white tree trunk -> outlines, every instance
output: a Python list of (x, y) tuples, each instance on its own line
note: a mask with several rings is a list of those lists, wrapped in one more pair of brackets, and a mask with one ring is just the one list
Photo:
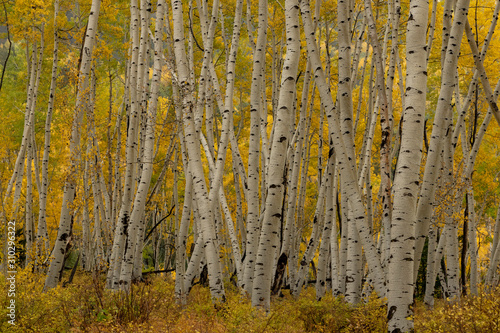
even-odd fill
[[(130, 231), (123, 263), (122, 263), (120, 276), (121, 286), (124, 290), (129, 290), (132, 279), (138, 279), (142, 278), (142, 252), (145, 222), (145, 207), (153, 169), (154, 149), (158, 94), (160, 82), (162, 65), (161, 60), (163, 37), (163, 23), (165, 3), (164, 0), (160, 0), (157, 5), (155, 33), (154, 40), (154, 66), (151, 87), (151, 93), (148, 105), (147, 114), (147, 122), (145, 130), (145, 138), (142, 161), (143, 165), (140, 180), (134, 201), (133, 210), (130, 219), (131, 232)], [(142, 15), (143, 17), (147, 9), (141, 7)], [(133, 274), (134, 267), (139, 270)], [(144, 0), (141, 5), (146, 8)]]
[(334, 110), (335, 108), (329, 87), (327, 84), (320, 60), (311, 19), (309, 6), (307, 1), (301, 1), (300, 6), (303, 20), (303, 24), (306, 37), (308, 52), (308, 56), (314, 69), (314, 74), (322, 102), (325, 108), (329, 125), (330, 138), (336, 150), (336, 155), (339, 162), (339, 172), (341, 176), (342, 186), (346, 189), (353, 212), (352, 212), (367, 259), (368, 265), (373, 277), (375, 290), (381, 297), (385, 297), (385, 274), (382, 269), (379, 255), (366, 219), (365, 210), (363, 205), (359, 188), (357, 185), (357, 178), (354, 172), (355, 168), (354, 161), (347, 158), (346, 147), (342, 139), (341, 131), (338, 122), (335, 121)]
[(408, 21), (406, 39), (406, 57), (407, 67), (404, 112), (402, 116), (402, 128), (400, 152), (394, 180), (394, 202), (390, 232), (390, 252), (388, 270), (388, 332), (407, 332), (413, 330), (413, 321), (407, 319), (412, 317), (412, 309), (414, 285), (413, 276), (414, 222), (415, 224), (417, 198), (415, 194), (418, 190), (419, 176), (422, 153), (424, 121), (426, 101), (425, 97), (427, 84), (426, 33), (429, 6), (427, 0), (412, 0), (410, 6), (410, 15), (413, 19)]
[(220, 259), (218, 253), (218, 245), (215, 231), (213, 207), (208, 192), (206, 182), (205, 182), (199, 142), (199, 133), (195, 126), (193, 109), (194, 105), (192, 94), (192, 87), (189, 81), (189, 74), (187, 64), (187, 57), (184, 42), (183, 9), (181, 1), (176, 0), (172, 0), (174, 49), (178, 83), (180, 90), (180, 96), (182, 100), (183, 118), (183, 122), (187, 151), (189, 158), (189, 168), (193, 178), (193, 188), (197, 203), (199, 208), (201, 233), (203, 236), (204, 247), (208, 268), (211, 294), (213, 299), (217, 301), (223, 301), (225, 297)]
[(416, 281), (422, 251), (428, 231), (436, 188), (436, 180), (439, 174), (442, 159), (441, 155), (442, 147), (448, 129), (445, 122), (448, 114), (447, 110), (451, 107), (451, 101), (456, 83), (455, 75), (457, 66), (459, 52), (468, 11), (470, 0), (458, 0), (448, 43), (445, 53), (445, 57), (443, 63), (441, 87), (435, 114), (428, 155), (418, 201), (415, 237), (414, 280)]
[(272, 284), (274, 261), (277, 254), (279, 242), (278, 236), (282, 218), (282, 207), (285, 182), (284, 175), (286, 154), (290, 137), (290, 122), (294, 114), (293, 110), (299, 61), (300, 51), (300, 39), (298, 0), (287, 0), (285, 4), (286, 34), (287, 41), (285, 62), (284, 60), (279, 100), (274, 123), (274, 133), (268, 167), (267, 192), (265, 203), (263, 223), (258, 248), (253, 281), (252, 305), (261, 307), (269, 311), (270, 307), (270, 289)]
[(130, 34), (132, 41), (131, 49), (132, 47), (129, 69), (129, 79), (128, 83), (129, 95), (128, 93), (130, 111), (128, 119), (129, 123), (127, 135), (126, 148), (126, 162), (125, 177), (118, 220), (116, 224), (111, 255), (106, 284), (106, 288), (111, 289), (118, 289), (120, 276), (122, 259), (125, 249), (125, 242), (130, 231), (130, 212), (132, 200), (132, 196), (135, 190), (135, 175), (137, 148), (137, 131), (139, 114), (138, 113), (138, 93), (137, 89), (138, 73), (139, 49), (139, 18), (137, 4), (137, 0), (131, 0), (130, 10), (131, 12), (131, 19)]
[(244, 274), (242, 284), (242, 289), (251, 295), (253, 287), (253, 280), (257, 249), (260, 230), (259, 216), (260, 212), (259, 205), (259, 183), (260, 137), (260, 114), (268, 107), (264, 104), (263, 106), (261, 97), (263, 82), (263, 74), (265, 66), (265, 58), (267, 35), (267, 22), (268, 0), (259, 0), (258, 27), (257, 39), (253, 57), (252, 79), (252, 83), (250, 95), (250, 131), (248, 161), (248, 190), (247, 201), (246, 238), (247, 242), (245, 247)]
[(39, 190), (39, 201), (38, 224), (36, 238), (37, 255), (41, 255), (48, 252), (50, 247), (47, 228), (46, 215), (47, 191), (49, 183), (48, 174), (48, 166), (50, 151), (51, 127), (54, 104), (57, 77), (58, 61), (58, 43), (59, 41), (57, 23), (57, 18), (59, 10), (59, 0), (54, 0), (54, 39), (53, 58), (48, 106), (45, 125), (44, 148), (42, 160), (41, 181), (41, 186)]
[(45, 291), (57, 286), (60, 273), (63, 268), (63, 263), (66, 252), (66, 246), (71, 233), (73, 219), (72, 212), (72, 206), (76, 193), (76, 178), (78, 166), (80, 158), (79, 148), (80, 144), (80, 129), (83, 112), (88, 98), (86, 95), (89, 84), (89, 76), (91, 67), (92, 53), (94, 47), (101, 0), (93, 0), (90, 11), (85, 39), (82, 51), (82, 57), (79, 72), (79, 76), (78, 89), (71, 133), (70, 148), (71, 160), (70, 168), (65, 180), (63, 200), (59, 222), (59, 226), (56, 241), (53, 252), (54, 258), (51, 262), (44, 287)]

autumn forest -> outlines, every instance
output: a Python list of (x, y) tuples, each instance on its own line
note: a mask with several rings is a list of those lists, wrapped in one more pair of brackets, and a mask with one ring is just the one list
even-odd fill
[(500, 88), (500, 29), (497, 25), (500, 1), (454, 0), (50, 0), (3, 0), (0, 7), (0, 304), (0, 332), (500, 332), (500, 112), (497, 103)]

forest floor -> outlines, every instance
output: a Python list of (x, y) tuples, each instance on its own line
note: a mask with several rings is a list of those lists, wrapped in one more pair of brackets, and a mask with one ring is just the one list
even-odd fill
[[(366, 302), (354, 307), (347, 304), (340, 298), (326, 296), (320, 301), (316, 301), (314, 287), (306, 288), (299, 298), (295, 300), (285, 289), (282, 296), (273, 297), (270, 314), (253, 308), (247, 297), (241, 296), (235, 287), (230, 284), (226, 285), (226, 303), (216, 306), (211, 303), (208, 288), (198, 285), (194, 286), (189, 296), (187, 306), (176, 305), (174, 293), (174, 281), (172, 276), (152, 275), (147, 281), (133, 286), (131, 294), (124, 297), (121, 293), (104, 290), (104, 275), (97, 277), (79, 271), (72, 282), (65, 287), (60, 286), (46, 293), (42, 293), (44, 275), (24, 271), (17, 272), (15, 290), (15, 327), (8, 322), (8, 285), (4, 276), (0, 274), (0, 332), (175, 332), (367, 332), (386, 332), (386, 308), (382, 300), (372, 297)], [(415, 303), (415, 332), (500, 332), (500, 289), (488, 295), (481, 293), (476, 297), (464, 297), (458, 302), (451, 304), (443, 300), (437, 300), (434, 309), (428, 309), (420, 302)]]

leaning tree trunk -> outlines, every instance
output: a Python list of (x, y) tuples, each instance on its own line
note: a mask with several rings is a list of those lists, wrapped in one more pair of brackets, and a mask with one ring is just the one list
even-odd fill
[(54, 259), (51, 262), (45, 283), (44, 290), (46, 291), (57, 286), (60, 274), (63, 268), (64, 256), (65, 258), (67, 242), (70, 238), (73, 220), (72, 211), (73, 202), (76, 194), (77, 171), (80, 158), (80, 128), (83, 114), (83, 110), (87, 105), (88, 96), (89, 76), (91, 67), (92, 53), (94, 47), (98, 20), (100, 8), (100, 0), (93, 0), (92, 2), (84, 44), (82, 49), (81, 62), (79, 73), (78, 86), (74, 116), (71, 132), (71, 137), (69, 146), (70, 150), (70, 167), (65, 180), (63, 200), (59, 222), (59, 226), (56, 241), (53, 252)]
[(436, 185), (442, 158), (442, 147), (445, 140), (446, 134), (451, 135), (445, 125), (447, 113), (447, 109), (451, 107), (452, 97), (456, 83), (455, 75), (458, 61), (458, 57), (468, 11), (470, 0), (458, 0), (456, 6), (456, 11), (447, 46), (443, 63), (441, 88), (436, 108), (428, 154), (425, 166), (424, 174), (420, 190), (417, 208), (415, 230), (415, 248), (414, 267), (413, 271), (414, 275), (414, 282), (416, 280), (422, 252), (426, 237), (428, 233), (429, 225), (433, 210), (433, 202), (436, 190)]

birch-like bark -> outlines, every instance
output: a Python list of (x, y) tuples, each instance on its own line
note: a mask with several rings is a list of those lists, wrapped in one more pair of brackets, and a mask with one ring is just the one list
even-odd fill
[(352, 213), (349, 201), (347, 198), (342, 201), (342, 210), (346, 212), (342, 214), (346, 222), (346, 230), (342, 230), (347, 233), (347, 253), (345, 269), (345, 298), (348, 303), (354, 305), (359, 303), (361, 299), (363, 270), (363, 256), (359, 233), (357, 229), (356, 224), (352, 217)]
[[(237, 236), (235, 230), (231, 215), (222, 184), (223, 183), (219, 183), (220, 188), (218, 193), (219, 197), (218, 199), (224, 213), (224, 219), (229, 236), (231, 244), (237, 274), (238, 280), (238, 284), (242, 284), (242, 266), (241, 253)], [(208, 161), (210, 170), (215, 171), (216, 168), (214, 164), (214, 160), (209, 149), (206, 139), (202, 133), (201, 139)]]
[[(471, 185), (469, 185), (466, 195), (467, 195), (468, 213), (468, 244), (470, 260), (470, 290), (471, 294), (477, 296), (478, 294), (478, 255), (477, 242), (476, 221), (476, 217), (474, 205), (474, 194), (473, 189)], [(466, 280), (461, 283), (465, 284)]]
[[(27, 73), (28, 73), (26, 106), (24, 114), (24, 122), (23, 135), (21, 141), (21, 145), (18, 152), (12, 175), (5, 191), (3, 207), (10, 207), (10, 216), (5, 216), (5, 210), (0, 211), (0, 217), (5, 225), (7, 224), (5, 217), (15, 222), (19, 217), (19, 201), (23, 184), (24, 167), (28, 146), (31, 146), (32, 141), (31, 139), (35, 118), (35, 107), (43, 53), (43, 27), (42, 25), (41, 44), (41, 51), (39, 56), (37, 56), (37, 44), (33, 43), (30, 63), (29, 50), (29, 43), (26, 44), (26, 53)], [(3, 258), (7, 257), (8, 242), (5, 241), (3, 247)], [(2, 271), (7, 275), (7, 261), (4, 258), (2, 268)], [(12, 204), (8, 202), (14, 187), (14, 194), (12, 200)], [(7, 233), (8, 229), (4, 228), (5, 232), (4, 239), (7, 240)]]
[[(89, 234), (92, 240), (91, 244), (90, 242), (91, 252), (92, 270), (97, 269), (104, 266), (105, 263), (104, 258), (101, 221), (104, 221), (104, 215), (102, 201), (99, 200), (100, 196), (100, 187), (97, 178), (96, 166), (94, 162), (95, 156), (94, 149), (89, 150), (94, 153), (88, 154), (91, 179), (94, 206), (93, 211), (94, 222), (91, 235)], [(86, 221), (81, 222), (90, 224), (90, 220)], [(89, 141), (89, 147), (93, 147), (92, 146)]]
[[(336, 200), (334, 195), (337, 189), (335, 185), (337, 182), (336, 168), (334, 166), (328, 169), (334, 174), (330, 175), (332, 182), (328, 187), (325, 199), (326, 200), (325, 209), (325, 221), (321, 238), (321, 243), (319, 249), (317, 270), (316, 293), (316, 299), (319, 300), (325, 295), (327, 282), (327, 277), (329, 273), (333, 273), (332, 278), (332, 282), (335, 286), (331, 288), (335, 296), (338, 281), (334, 281), (334, 276), (336, 278), (336, 270), (328, 271), (329, 265), (330, 264), (337, 266), (337, 262), (333, 263), (333, 255), (331, 255), (331, 245), (332, 230), (336, 229), (336, 205)], [(335, 158), (333, 158), (333, 162), (335, 165)], [(338, 236), (335, 233), (334, 237)]]
[[(318, 246), (320, 232), (323, 228), (325, 210), (324, 212), (325, 203), (325, 196), (332, 184), (333, 173), (332, 169), (334, 169), (334, 161), (335, 155), (331, 154), (329, 157), (327, 173), (326, 177), (324, 178), (318, 193), (318, 199), (312, 223), (313, 223), (313, 228), (310, 239), (307, 243), (307, 247), (300, 262), (300, 267), (295, 281), (294, 282), (291, 292), (295, 297), (299, 297), (307, 273), (311, 262)], [(327, 197), (326, 200), (330, 200)]]
[(500, 253), (499, 236), (500, 238), (500, 204), (497, 210), (493, 240), (492, 246), (490, 252), (490, 261), (488, 269), (485, 280), (485, 284), (489, 290), (494, 286), (493, 282), (497, 279), (499, 273)]
[(109, 204), (106, 199), (106, 206), (102, 197), (107, 197), (107, 191), (102, 179), (103, 172), (98, 140), (96, 134), (94, 113), (95, 105), (96, 83), (95, 73), (93, 68), (91, 74), (91, 83), (89, 91), (90, 96), (86, 114), (87, 114), (87, 126), (88, 144), (87, 159), (91, 161), (89, 164), (94, 206), (93, 210), (94, 220), (94, 225), (91, 238), (92, 237), (93, 241), (91, 245), (92, 249), (92, 265), (93, 269), (99, 269), (105, 265), (103, 241), (103, 230), (109, 222), (108, 208)]
[(465, 28), (470, 48), (473, 54), (473, 58), (475, 63), (475, 66), (479, 74), (480, 80), (483, 86), (487, 101), (492, 112), (499, 126), (500, 124), (500, 111), (496, 103), (496, 99), (493, 91), (490, 85), (483, 63), (484, 55), (482, 58), (479, 52), (473, 33), (468, 20), (466, 20), (466, 24)]
[(300, 49), (300, 34), (298, 0), (287, 0), (285, 4), (286, 44), (286, 55), (284, 60), (278, 106), (274, 123), (274, 132), (268, 168), (267, 193), (265, 203), (263, 223), (260, 236), (253, 281), (252, 305), (262, 307), (268, 312), (270, 308), (270, 289), (272, 284), (274, 261), (277, 254), (279, 242), (278, 236), (282, 218), (283, 193), (286, 180), (284, 179), (286, 154), (290, 137), (290, 123), (292, 118), (296, 87), (295, 83), (298, 72)]
[(137, 90), (138, 72), (139, 50), (139, 17), (137, 5), (137, 0), (131, 0), (130, 6), (131, 18), (130, 35), (132, 40), (131, 47), (131, 58), (129, 67), (128, 94), (129, 101), (128, 128), (126, 146), (126, 167), (124, 177), (124, 183), (119, 214), (115, 229), (106, 283), (106, 288), (111, 289), (118, 289), (120, 276), (122, 259), (125, 249), (125, 242), (130, 231), (130, 212), (132, 200), (132, 196), (135, 189), (135, 175), (137, 148), (137, 131), (139, 115), (138, 112), (138, 94)]
[(390, 252), (388, 270), (388, 332), (405, 332), (413, 330), (413, 321), (408, 319), (412, 316), (413, 291), (414, 289), (413, 272), (414, 228), (417, 198), (415, 194), (418, 190), (420, 166), (422, 154), (424, 122), (426, 101), (425, 97), (427, 84), (426, 33), (429, 5), (427, 0), (412, 0), (410, 4), (410, 17), (413, 19), (408, 21), (406, 36), (406, 61), (407, 65), (405, 98), (400, 151), (394, 181), (394, 203), (390, 231)]
[(30, 137), (28, 141), (26, 166), (26, 188), (25, 211), (25, 219), (24, 223), (26, 246), (26, 258), (25, 262), (26, 268), (33, 260), (33, 232), (34, 228), (33, 221), (33, 183), (32, 178), (33, 152), (34, 148), (33, 143), (35, 139), (34, 137), (34, 131), (30, 131)]
[(419, 196), (416, 217), (415, 240), (414, 277), (414, 281), (416, 281), (422, 251), (428, 231), (436, 188), (436, 180), (439, 174), (439, 170), (442, 159), (441, 149), (446, 135), (451, 135), (451, 129), (446, 128), (446, 122), (448, 114), (447, 110), (451, 107), (451, 101), (456, 83), (455, 75), (457, 66), (459, 52), (470, 2), (470, 0), (458, 0), (455, 14), (443, 66), (440, 94), (438, 99), (429, 148), (424, 174)]
[(248, 161), (248, 177), (246, 235), (246, 246), (242, 287), (250, 295), (253, 288), (253, 282), (254, 270), (260, 232), (259, 213), (259, 179), (260, 145), (260, 114), (268, 107), (262, 101), (261, 95), (263, 83), (263, 75), (265, 67), (265, 58), (267, 35), (267, 22), (268, 0), (260, 0), (259, 3), (257, 40), (253, 57), (252, 82), (250, 97), (250, 131)]
[[(25, 222), (26, 254), (26, 265), (32, 262), (34, 258), (33, 255), (34, 226), (33, 205), (33, 186), (32, 175), (34, 159), (37, 159), (36, 152), (35, 129), (35, 120), (33, 117), (33, 121), (29, 122), (27, 147), (26, 150), (26, 191)], [(37, 98), (42, 68), (44, 45), (44, 25), (41, 26), (41, 37), (39, 53), (36, 65), (36, 78), (33, 89), (31, 103), (27, 103), (30, 105), (29, 117), (34, 116), (36, 108)], [(39, 180), (39, 176), (36, 173), (36, 179)], [(21, 187), (17, 186), (16, 191)], [(35, 169), (35, 173), (39, 170)], [(38, 180), (37, 184), (40, 185)], [(40, 186), (37, 187), (39, 190)]]
[[(120, 279), (121, 288), (125, 290), (129, 290), (132, 279), (138, 279), (142, 278), (142, 251), (144, 235), (145, 221), (145, 208), (148, 191), (150, 186), (153, 169), (155, 134), (159, 87), (162, 69), (161, 59), (163, 39), (163, 23), (165, 3), (164, 0), (159, 0), (157, 4), (156, 20), (154, 42), (154, 64), (151, 88), (151, 93), (148, 105), (147, 114), (147, 122), (145, 130), (145, 138), (142, 163), (143, 165), (140, 180), (134, 201), (133, 210), (130, 219), (131, 230), (127, 243), (128, 243), (121, 268)], [(132, 274), (135, 269), (139, 271)], [(142, 27), (144, 30), (148, 27)], [(142, 1), (141, 5), (145, 5)]]
[[(297, 232), (297, 220), (296, 216), (297, 210), (297, 198), (299, 195), (299, 183), (301, 168), (301, 160), (303, 156), (305, 136), (309, 135), (305, 131), (307, 119), (307, 113), (309, 93), (309, 88), (311, 79), (310, 62), (306, 66), (306, 71), (302, 91), (299, 122), (293, 137), (287, 151), (287, 160), (293, 160), (288, 167), (288, 190), (285, 220), (285, 225), (282, 231), (280, 255), (278, 259), (276, 272), (273, 285), (273, 292), (276, 292), (281, 286), (286, 275), (286, 267), (288, 263), (289, 271), (293, 271), (294, 274), (290, 273), (289, 276), (295, 276), (296, 269), (290, 265), (288, 258), (290, 257), (294, 236)], [(290, 283), (293, 286), (296, 281), (295, 277)]]
[[(469, 107), (472, 102), (472, 98), (473, 94), (477, 88), (477, 79), (480, 74), (478, 68), (483, 67), (482, 62), (483, 62), (497, 24), (500, 10), (500, 2), (497, 2), (492, 17), (492, 19), (489, 30), (485, 38), (479, 55), (475, 54), (473, 55), (476, 66), (472, 79), (469, 85), (468, 93), (463, 106), (459, 115), (457, 119), (456, 126), (454, 131), (452, 144), (455, 147), (458, 141), (458, 138), (461, 133), (461, 127), (464, 126), (464, 119), (467, 111)], [(471, 50), (475, 49), (475, 42), (468, 37)], [(486, 77), (485, 71), (483, 74)], [(496, 96), (493, 100), (496, 101)], [(491, 103), (489, 100), (488, 102), (490, 105)], [(488, 85), (486, 80), (486, 86)]]
[(76, 178), (80, 155), (79, 149), (80, 143), (80, 129), (83, 112), (88, 98), (89, 75), (91, 67), (92, 53), (94, 47), (101, 0), (93, 0), (90, 11), (85, 39), (82, 50), (81, 63), (79, 71), (78, 88), (70, 141), (70, 167), (65, 180), (64, 192), (58, 231), (53, 253), (55, 257), (51, 262), (43, 290), (46, 291), (57, 286), (59, 275), (63, 267), (64, 257), (66, 253), (66, 246), (71, 232), (73, 219), (72, 212), (72, 207), (76, 192)]
[(333, 203), (332, 224), (330, 242), (331, 264), (331, 288), (333, 296), (339, 295), (341, 291), (341, 285), (344, 284), (340, 279), (340, 270), (339, 247), (339, 228), (338, 226), (340, 222), (338, 218), (338, 199), (338, 177), (337, 166), (336, 168), (334, 178), (333, 190), (331, 199)]
[(187, 152), (189, 157), (189, 168), (193, 178), (193, 188), (197, 203), (199, 208), (201, 233), (203, 240), (203, 245), (207, 262), (210, 287), (212, 298), (216, 301), (224, 301), (225, 297), (220, 259), (218, 255), (218, 249), (217, 238), (215, 232), (214, 215), (205, 180), (201, 156), (199, 141), (199, 133), (195, 127), (193, 110), (194, 104), (187, 63), (187, 56), (184, 43), (184, 38), (183, 13), (182, 2), (177, 0), (172, 0), (174, 50), (177, 73), (177, 78), (180, 91), (180, 98), (182, 99), (183, 121)]
[(357, 178), (354, 172), (355, 168), (354, 163), (356, 162), (347, 158), (346, 147), (342, 139), (341, 132), (339, 125), (335, 120), (334, 112), (335, 108), (331, 93), (324, 74), (318, 52), (311, 18), (309, 5), (307, 1), (301, 0), (300, 5), (308, 51), (308, 56), (311, 62), (320, 96), (326, 112), (329, 126), (330, 138), (336, 149), (336, 154), (339, 164), (339, 172), (341, 176), (342, 186), (345, 186), (353, 210), (352, 212), (367, 259), (368, 265), (373, 277), (375, 290), (381, 297), (385, 297), (385, 276), (380, 261), (380, 257), (373, 239), (371, 231), (368, 225), (362, 200), (359, 188), (357, 185)]
[(59, 0), (54, 0), (54, 40), (53, 57), (49, 95), (48, 106), (46, 117), (45, 125), (44, 148), (42, 160), (41, 181), (41, 186), (39, 190), (39, 201), (38, 224), (36, 238), (36, 246), (37, 256), (49, 251), (50, 245), (48, 235), (46, 217), (47, 191), (49, 183), (48, 174), (48, 166), (50, 151), (51, 127), (54, 104), (57, 79), (58, 59), (58, 45), (59, 39), (58, 35), (57, 18), (59, 11)]
[[(426, 276), (426, 286), (424, 299), (424, 303), (429, 307), (433, 307), (434, 303), (434, 294), (436, 278), (440, 269), (440, 265), (443, 255), (444, 248), (446, 241), (446, 232), (445, 230), (439, 235), (439, 229), (435, 223), (430, 227), (429, 236), (428, 255), (427, 259)], [(439, 236), (439, 242), (437, 242), (437, 237)]]
[[(384, 64), (383, 55), (386, 55), (382, 51), (378, 40), (375, 20), (374, 20), (370, 0), (364, 0), (364, 5), (367, 21), (368, 31), (370, 42), (373, 48), (373, 54), (376, 70), (376, 84), (377, 96), (380, 108), (381, 141), (380, 146), (380, 156), (381, 184), (380, 191), (382, 198), (383, 211), (382, 214), (382, 224), (385, 231), (386, 241), (388, 238), (392, 215), (391, 178), (391, 163), (390, 159), (391, 143), (391, 132), (392, 134), (391, 123), (392, 115), (389, 114), (389, 105), (385, 82), (384, 71)], [(397, 44), (397, 38), (395, 35), (391, 43)], [(399, 24), (399, 22), (393, 22), (393, 24)], [(371, 149), (368, 145), (365, 149)]]
[(84, 162), (82, 179), (83, 181), (83, 195), (82, 222), (82, 247), (81, 251), (82, 265), (83, 269), (88, 272), (92, 271), (93, 267), (92, 265), (93, 255), (91, 248), (90, 216), (89, 211), (89, 201), (90, 197), (89, 188), (89, 164), (88, 157), (90, 154), (90, 145), (88, 145), (87, 148), (85, 161)]
[[(11, 194), (14, 187), (14, 195), (11, 206), (12, 214), (13, 218), (16, 218), (18, 207), (18, 203), (21, 192), (21, 188), (24, 170), (24, 166), (26, 155), (26, 150), (29, 142), (28, 140), (30, 136), (32, 123), (34, 122), (34, 109), (32, 106), (35, 92), (36, 70), (37, 59), (36, 50), (36, 45), (34, 43), (31, 58), (31, 64), (29, 61), (29, 55), (27, 54), (28, 71), (29, 75), (27, 91), (27, 96), (25, 112), (23, 133), (19, 150), (14, 166), (14, 170), (6, 189), (4, 199), (4, 206), (8, 205), (7, 201)], [(28, 53), (28, 44), (27, 46), (27, 51)]]
[[(184, 192), (184, 199), (182, 213), (177, 231), (175, 246), (176, 260), (176, 267), (175, 293), (177, 301), (181, 304), (186, 304), (187, 300), (187, 294), (188, 294), (192, 284), (192, 279), (188, 281), (190, 283), (185, 289), (186, 271), (186, 251), (188, 232), (191, 216), (193, 197), (192, 191), (193, 185), (192, 177), (189, 171), (188, 163), (183, 152), (181, 152), (183, 158), (182, 158), (185, 170), (187, 170)], [(182, 133), (179, 133), (180, 140), (184, 140)]]
[(446, 241), (446, 245), (445, 249), (446, 253), (446, 280), (449, 294), (447, 296), (454, 302), (459, 301), (461, 293), (460, 286), (459, 260), (458, 237), (458, 224), (452, 216), (457, 213), (458, 208), (448, 206), (445, 219)]

